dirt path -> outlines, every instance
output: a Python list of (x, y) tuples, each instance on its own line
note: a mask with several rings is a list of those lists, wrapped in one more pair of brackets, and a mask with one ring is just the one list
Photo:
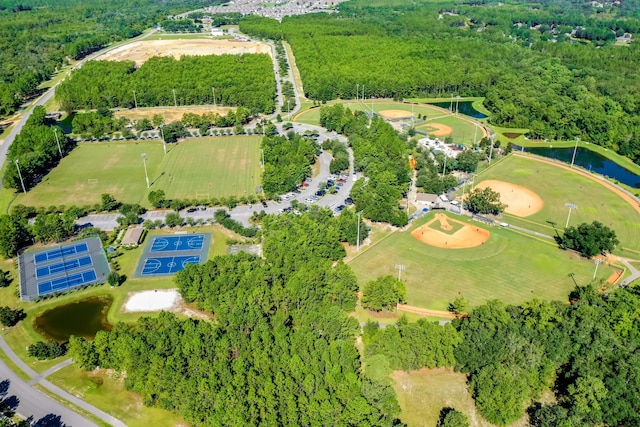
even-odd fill
[(434, 310), (426, 309), (418, 307), (401, 304), (398, 306), (398, 310), (406, 312), (420, 315), (425, 316), (437, 317), (449, 319), (454, 319), (458, 317), (455, 313), (453, 313), (446, 311)]
[(521, 157), (534, 160), (539, 162), (549, 164), (561, 168), (572, 171), (586, 177), (591, 180), (596, 182), (604, 186), (618, 195), (624, 200), (628, 202), (639, 214), (640, 212), (640, 205), (630, 196), (612, 184), (608, 182), (593, 176), (588, 173), (578, 169), (572, 168), (563, 164), (559, 164), (553, 161), (543, 159), (531, 156), (514, 153), (515, 156)]

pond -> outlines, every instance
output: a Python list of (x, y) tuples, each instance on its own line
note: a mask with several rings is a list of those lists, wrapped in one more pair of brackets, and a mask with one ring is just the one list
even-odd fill
[[(578, 147), (574, 163), (586, 169), (614, 179), (633, 188), (640, 188), (640, 176), (626, 169), (625, 168), (595, 152), (583, 147)], [(524, 147), (524, 151), (543, 156), (559, 160), (570, 164), (574, 148), (570, 147), (564, 148), (532, 147)], [(514, 145), (514, 150), (521, 150), (522, 147)]]
[(80, 336), (89, 339), (93, 339), (98, 331), (103, 330), (111, 330), (112, 327), (107, 320), (107, 313), (113, 301), (112, 297), (94, 297), (58, 306), (46, 311), (35, 319), (34, 324), (36, 331), (48, 339), (64, 342), (68, 340), (71, 335)]
[[(476, 110), (473, 106), (473, 101), (459, 101), (458, 104), (458, 112), (471, 117), (479, 119), (486, 118), (486, 115)], [(453, 104), (453, 109), (455, 112), (456, 105), (455, 98), (452, 105), (451, 101), (430, 103), (429, 104), (437, 106), (442, 108), (449, 109)]]

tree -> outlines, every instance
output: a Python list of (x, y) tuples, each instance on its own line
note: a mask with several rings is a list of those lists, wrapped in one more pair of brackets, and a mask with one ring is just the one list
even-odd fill
[(162, 125), (164, 124), (164, 118), (162, 114), (154, 114), (152, 118), (152, 125), (157, 128)]
[(476, 188), (470, 192), (465, 202), (465, 205), (472, 213), (489, 214), (499, 215), (507, 206), (500, 202), (500, 194), (489, 187), (482, 189)]
[(0, 309), (0, 322), (5, 326), (9, 327), (13, 326), (26, 317), (26, 313), (22, 309), (18, 309), (14, 310), (6, 306), (2, 306)]
[(162, 208), (167, 206), (168, 202), (165, 197), (165, 192), (162, 190), (154, 190), (149, 193), (148, 197), (148, 201), (156, 208)]
[(480, 155), (477, 154), (472, 150), (467, 149), (458, 154), (455, 161), (455, 168), (462, 171), (467, 172), (475, 172), (477, 168), (480, 159)]
[(171, 228), (173, 228), (177, 226), (181, 226), (184, 222), (183, 218), (176, 212), (171, 212), (166, 215), (165, 220), (166, 225), (170, 227)]
[(111, 286), (119, 286), (121, 283), (121, 277), (116, 271), (112, 271), (107, 277), (107, 283)]
[(394, 277), (389, 275), (377, 279), (366, 284), (363, 291), (362, 303), (363, 307), (376, 311), (389, 310), (394, 309), (398, 303), (404, 303), (406, 300), (406, 292), (405, 285)]
[(117, 209), (121, 205), (120, 204), (114, 197), (109, 194), (105, 193), (104, 192), (101, 196), (101, 210), (104, 211), (112, 211)]
[(583, 223), (575, 227), (572, 226), (565, 229), (564, 234), (556, 238), (561, 248), (574, 250), (579, 252), (583, 256), (589, 258), (599, 254), (611, 253), (619, 243), (615, 232), (608, 227), (597, 221), (595, 221), (590, 224)]
[(32, 357), (34, 357), (40, 360), (54, 359), (62, 356), (67, 352), (66, 345), (51, 340), (47, 342), (40, 341), (34, 344), (31, 344), (28, 348), (28, 354)]
[(469, 301), (462, 296), (460, 296), (455, 298), (453, 302), (452, 302), (448, 305), (448, 309), (449, 311), (457, 314), (461, 314), (465, 312), (466, 311), (469, 304)]
[(14, 215), (0, 215), (0, 252), (5, 258), (9, 258), (15, 256), (18, 250), (30, 244), (31, 242), (31, 234), (28, 227), (27, 219)]
[(11, 283), (12, 279), (9, 272), (8, 271), (0, 270), (0, 288), (4, 288), (8, 287)]
[(437, 427), (469, 427), (469, 421), (467, 417), (461, 412), (449, 407), (441, 409), (440, 416)]

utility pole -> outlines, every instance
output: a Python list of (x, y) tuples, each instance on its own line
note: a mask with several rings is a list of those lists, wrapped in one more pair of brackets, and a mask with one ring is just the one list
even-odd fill
[(147, 188), (151, 187), (150, 186), (150, 183), (147, 170), (146, 161), (146, 153), (142, 153), (141, 156), (143, 160), (144, 167), (146, 180)]
[(63, 157), (59, 140), (57, 133), (57, 127), (54, 127), (53, 129), (59, 151), (60, 156), (61, 158)]
[(19, 176), (23, 191), (26, 195), (26, 189), (24, 183), (19, 166), (19, 162), (17, 158), (14, 162), (16, 166)]
[(138, 109), (136, 94), (136, 91), (134, 90), (132, 90), (134, 99), (134, 103), (135, 109)]
[(568, 209), (569, 207), (569, 211), (565, 227), (565, 229), (568, 228), (570, 217), (572, 209), (577, 209), (578, 207), (577, 205), (570, 203), (565, 203), (565, 205)]
[(580, 138), (576, 138), (576, 142), (575, 144), (573, 153), (570, 167), (573, 168), (576, 154), (577, 150), (577, 148)]

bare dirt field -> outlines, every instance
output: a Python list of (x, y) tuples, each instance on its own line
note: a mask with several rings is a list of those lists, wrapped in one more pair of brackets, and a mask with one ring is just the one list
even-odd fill
[(218, 114), (222, 116), (226, 115), (230, 111), (235, 110), (235, 107), (205, 106), (166, 107), (141, 108), (128, 110), (120, 110), (115, 113), (115, 117), (125, 117), (133, 121), (139, 120), (143, 118), (152, 119), (153, 116), (157, 114), (162, 114), (166, 123), (168, 123), (181, 120), (185, 113), (194, 113), (200, 115), (207, 113), (211, 113)]
[(138, 67), (151, 57), (158, 56), (171, 56), (177, 59), (184, 55), (197, 56), (231, 54), (250, 54), (265, 53), (271, 55), (271, 49), (268, 45), (258, 42), (251, 42), (233, 39), (170, 39), (168, 40), (146, 40), (128, 44), (110, 51), (96, 58), (98, 60), (106, 60), (117, 61), (134, 60)]
[(413, 115), (409, 112), (404, 110), (382, 110), (378, 112), (384, 119), (388, 120), (392, 120), (402, 118), (409, 118)]
[(450, 135), (453, 133), (453, 129), (450, 126), (438, 123), (429, 123), (427, 128), (432, 128), (435, 130), (428, 129), (428, 133), (436, 137), (442, 137)]
[(526, 217), (535, 213), (542, 209), (544, 203), (540, 197), (534, 192), (524, 187), (506, 182), (495, 180), (487, 180), (478, 184), (476, 188), (484, 188), (489, 187), (500, 194), (500, 201), (507, 205), (505, 212), (522, 217)]
[[(489, 231), (479, 227), (474, 227), (460, 221), (451, 218), (442, 213), (437, 213), (435, 218), (413, 231), (411, 235), (421, 242), (437, 247), (455, 249), (476, 247), (483, 244), (489, 239), (490, 235)], [(451, 235), (428, 226), (439, 221), (439, 225), (442, 230), (452, 230), (451, 222), (461, 224), (463, 227)]]
[(129, 294), (128, 298), (124, 305), (123, 310), (125, 312), (152, 312), (164, 310), (174, 310), (179, 306), (182, 300), (181, 295), (175, 290), (171, 289), (169, 290), (159, 290), (135, 292)]

